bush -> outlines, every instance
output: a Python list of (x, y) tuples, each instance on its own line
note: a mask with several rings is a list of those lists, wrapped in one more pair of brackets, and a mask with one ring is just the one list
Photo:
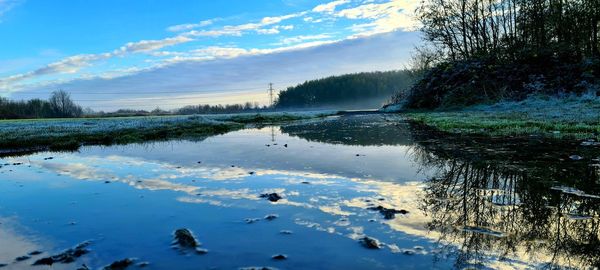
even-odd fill
[(492, 57), (441, 63), (426, 73), (424, 77), (412, 87), (406, 101), (405, 107), (409, 109), (445, 109), (458, 108), (478, 104), (492, 103), (504, 100), (522, 100), (532, 94), (538, 94), (556, 95), (560, 93), (571, 93), (580, 94), (594, 92), (598, 93), (600, 66), (598, 59), (587, 59), (582, 62), (569, 57), (562, 58), (554, 55), (525, 54), (517, 61), (503, 62)]

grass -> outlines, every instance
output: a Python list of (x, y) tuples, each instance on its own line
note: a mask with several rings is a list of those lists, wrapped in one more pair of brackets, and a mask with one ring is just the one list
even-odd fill
[(174, 139), (180, 139), (197, 140), (239, 129), (249, 124), (267, 124), (320, 117), (332, 114), (334, 112), (302, 112), (298, 113), (272, 113), (250, 114), (175, 116), (132, 117), (112, 118), (56, 119), (10, 120), (0, 120), (0, 152), (6, 154), (36, 150), (71, 150), (76, 149), (83, 145), (104, 145), (123, 144)]
[(588, 95), (581, 96), (552, 97), (542, 96), (534, 96), (519, 102), (503, 102), (491, 105), (480, 105), (457, 111), (409, 112), (405, 115), (410, 119), (446, 132), (468, 134), (494, 136), (517, 136), (540, 135), (561, 138), (573, 138), (582, 139), (593, 138), (600, 139), (600, 98)]

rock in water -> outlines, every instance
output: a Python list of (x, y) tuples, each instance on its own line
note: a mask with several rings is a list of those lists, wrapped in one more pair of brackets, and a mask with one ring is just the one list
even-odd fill
[(366, 236), (362, 238), (361, 237), (360, 241), (363, 246), (369, 249), (379, 249), (381, 248), (381, 244), (380, 243), (377, 239)]
[(287, 259), (287, 255), (283, 254), (275, 254), (277, 255), (273, 255), (272, 258), (274, 260), (285, 260)]
[(53, 258), (51, 257), (46, 257), (48, 258), (43, 258), (38, 260), (33, 264), (34, 266), (41, 265), (53, 265), (55, 262)]
[(61, 253), (54, 255), (50, 257), (43, 258), (38, 260), (33, 263), (34, 266), (41, 265), (52, 265), (55, 263), (61, 263), (65, 264), (74, 262), (78, 258), (90, 252), (87, 248), (90, 244), (90, 242), (83, 242), (75, 247), (64, 251)]
[(258, 218), (247, 218), (244, 220), (247, 224), (251, 224), (259, 221), (261, 220)]
[(177, 229), (174, 234), (175, 242), (175, 243), (184, 248), (195, 248), (199, 246), (198, 242), (195, 238), (190, 230), (183, 228), (181, 229)]
[(116, 261), (109, 265), (104, 267), (103, 270), (124, 270), (126, 269), (134, 263), (134, 260), (132, 259), (127, 258), (122, 260)]
[(272, 202), (276, 202), (282, 198), (279, 194), (275, 193), (266, 193), (259, 196), (262, 198), (267, 198), (268, 200)]
[(17, 261), (18, 262), (27, 260), (31, 258), (31, 257), (26, 255), (24, 256), (20, 256), (16, 258), (15, 257), (15, 261)]
[(385, 219), (393, 219), (395, 218), (395, 214), (402, 214), (404, 215), (409, 213), (408, 211), (403, 209), (399, 210), (398, 210), (391, 208), (386, 208), (382, 206), (377, 206), (379, 207), (372, 207), (368, 208), (369, 210), (378, 211), (383, 215)]
[(274, 219), (278, 218), (278, 215), (274, 214), (270, 214), (266, 216), (265, 215), (264, 219), (270, 221), (274, 220)]

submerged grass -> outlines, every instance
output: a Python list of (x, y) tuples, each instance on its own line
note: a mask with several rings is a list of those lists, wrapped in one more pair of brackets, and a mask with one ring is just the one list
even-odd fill
[(412, 112), (406, 113), (407, 117), (417, 122), (422, 123), (446, 132), (495, 136), (516, 136), (539, 135), (561, 138), (571, 138), (582, 139), (593, 138), (600, 139), (600, 98), (593, 96), (579, 96), (557, 97), (537, 96), (518, 102), (506, 102), (490, 105), (481, 105), (467, 108), (460, 111), (432, 112)]
[(301, 113), (272, 113), (250, 114), (211, 115), (135, 117), (109, 118), (67, 119), (4, 120), (0, 122), (0, 153), (9, 153), (36, 150), (71, 150), (76, 149), (83, 145), (104, 145), (123, 144), (176, 139), (200, 140), (212, 135), (216, 135), (243, 128), (247, 124), (265, 124), (319, 117), (331, 114), (327, 112), (303, 112)]

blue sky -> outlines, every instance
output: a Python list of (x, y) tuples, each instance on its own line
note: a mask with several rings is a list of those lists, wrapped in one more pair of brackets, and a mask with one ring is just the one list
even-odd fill
[(311, 79), (352, 72), (398, 69), (405, 67), (411, 50), (420, 41), (413, 16), (418, 0), (252, 0), (191, 1), (187, 0), (97, 0), (0, 0), (0, 36), (4, 37), (0, 45), (0, 95), (17, 99), (37, 97), (46, 98), (51, 91), (61, 89), (71, 92), (75, 100), (94, 109), (111, 110), (121, 107), (149, 109), (160, 107), (166, 109), (194, 104), (238, 103), (247, 101), (265, 103), (267, 83), (272, 82), (280, 89)]

